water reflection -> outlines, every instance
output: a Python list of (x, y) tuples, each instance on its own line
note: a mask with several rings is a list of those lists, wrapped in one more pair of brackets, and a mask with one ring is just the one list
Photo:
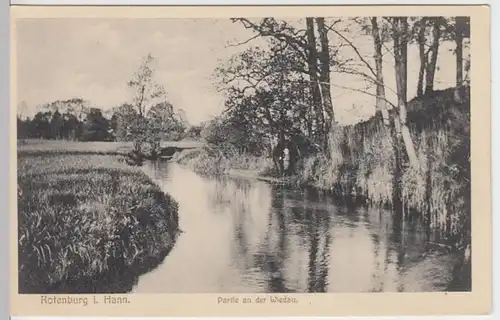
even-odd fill
[(428, 233), (419, 221), (408, 223), (393, 218), (390, 212), (376, 208), (355, 208), (336, 205), (330, 198), (312, 191), (299, 191), (271, 185), (264, 182), (239, 179), (212, 179), (204, 178), (174, 164), (158, 162), (147, 164), (144, 170), (159, 183), (162, 188), (179, 202), (179, 224), (184, 233), (180, 235), (172, 252), (157, 269), (141, 277), (133, 291), (146, 293), (163, 292), (188, 292), (192, 293), (225, 292), (241, 293), (248, 292), (377, 292), (400, 291), (429, 291), (444, 290), (452, 275), (453, 267), (457, 260), (455, 256), (429, 251)]

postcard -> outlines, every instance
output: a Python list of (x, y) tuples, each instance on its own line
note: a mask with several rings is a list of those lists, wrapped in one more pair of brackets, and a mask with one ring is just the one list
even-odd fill
[(11, 174), (11, 316), (375, 316), (488, 314), (492, 308), (490, 112), (490, 12), (488, 6), (331, 6), (11, 6), (11, 39), (11, 154), (13, 166)]

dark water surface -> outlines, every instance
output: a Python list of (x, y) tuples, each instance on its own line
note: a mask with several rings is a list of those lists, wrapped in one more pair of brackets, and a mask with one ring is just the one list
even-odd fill
[(337, 204), (330, 198), (299, 190), (290, 190), (259, 181), (231, 179), (210, 179), (202, 177), (173, 163), (159, 162), (146, 164), (144, 170), (169, 194), (179, 203), (179, 224), (183, 232), (178, 238), (174, 248), (158, 268), (140, 277), (132, 293), (245, 293), (286, 292), (378, 292), (413, 291), (438, 291), (445, 290), (452, 277), (453, 268), (459, 259), (456, 255), (440, 253), (429, 249), (428, 234), (418, 223), (395, 223), (389, 211), (376, 208), (352, 208)]

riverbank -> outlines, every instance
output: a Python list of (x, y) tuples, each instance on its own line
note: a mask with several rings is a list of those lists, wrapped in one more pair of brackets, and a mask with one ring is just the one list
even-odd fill
[(157, 266), (173, 247), (178, 230), (177, 203), (165, 193), (138, 168), (128, 166), (122, 157), (117, 156), (117, 151), (108, 144), (109, 150), (84, 149), (77, 143), (66, 142), (67, 148), (55, 148), (46, 146), (18, 150), (18, 197), (19, 293), (128, 293), (139, 276)]
[(438, 240), (457, 247), (463, 247), (470, 243), (470, 105), (468, 90), (464, 90), (462, 103), (455, 102), (452, 88), (442, 91), (438, 91), (410, 101), (408, 108), (408, 120), (419, 162), (416, 166), (411, 167), (404, 163), (399, 177), (400, 181), (395, 181), (395, 156), (390, 129), (385, 126), (380, 115), (355, 125), (338, 127), (329, 137), (329, 154), (318, 154), (302, 159), (296, 174), (284, 179), (275, 177), (271, 159), (262, 158), (234, 153), (221, 157), (215, 147), (182, 152), (174, 156), (174, 161), (201, 174), (237, 174), (277, 183), (310, 188), (326, 191), (338, 197), (358, 200), (375, 206), (392, 207), (393, 191), (396, 182), (400, 188), (404, 211), (403, 215), (415, 215), (427, 221), (429, 227), (440, 230), (447, 236)]

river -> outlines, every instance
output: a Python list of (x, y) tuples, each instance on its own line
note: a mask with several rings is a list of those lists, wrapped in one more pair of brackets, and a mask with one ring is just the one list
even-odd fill
[(311, 191), (293, 190), (256, 180), (226, 178), (214, 179), (205, 178), (174, 163), (157, 162), (144, 164), (144, 171), (179, 203), (179, 223), (182, 230), (172, 251), (157, 268), (139, 278), (131, 293), (260, 293), (283, 292), (424, 292), (445, 290), (452, 277), (452, 271), (459, 258), (455, 255), (429, 250), (428, 232), (417, 222), (401, 224), (394, 221), (390, 212), (383, 209), (338, 205), (330, 198)]

